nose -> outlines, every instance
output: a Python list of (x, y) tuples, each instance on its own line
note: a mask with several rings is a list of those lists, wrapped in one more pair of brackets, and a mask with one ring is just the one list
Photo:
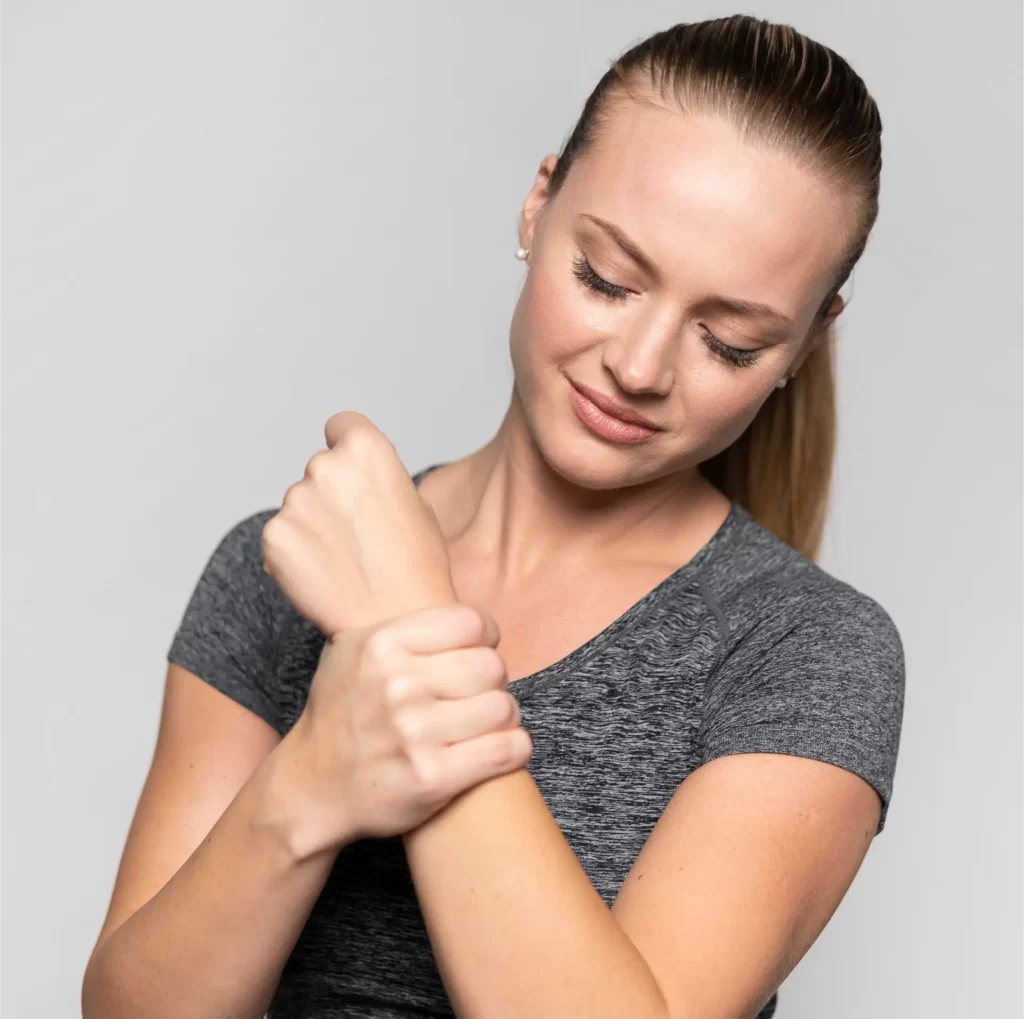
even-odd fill
[(603, 364), (614, 376), (623, 391), (632, 394), (651, 393), (666, 396), (672, 388), (679, 349), (679, 322), (666, 314), (635, 322), (631, 329), (606, 343), (603, 355)]

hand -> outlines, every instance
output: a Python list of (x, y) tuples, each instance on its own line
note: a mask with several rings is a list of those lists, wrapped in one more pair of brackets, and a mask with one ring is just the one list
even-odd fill
[(532, 753), (532, 740), (523, 728), (517, 700), (507, 689), (507, 670), (496, 648), (499, 638), (497, 623), (487, 613), (467, 605), (453, 604), (417, 610), (369, 627), (346, 630), (328, 642), (302, 715), (285, 739), (293, 749), (289, 755), (293, 782), (288, 795), (305, 830), (293, 833), (292, 843), (303, 857), (365, 837), (384, 837), (405, 833), (420, 825), (462, 792), (485, 780), (524, 767)]
[(433, 511), (423, 500), (390, 441), (363, 414), (342, 411), (328, 419), (325, 429), (328, 449), (318, 451), (308, 461), (303, 478), (287, 488), (280, 511), (266, 523), (262, 536), (264, 567), (300, 613), (330, 638), (349, 627), (370, 625), (418, 608), (456, 602), (444, 537)]

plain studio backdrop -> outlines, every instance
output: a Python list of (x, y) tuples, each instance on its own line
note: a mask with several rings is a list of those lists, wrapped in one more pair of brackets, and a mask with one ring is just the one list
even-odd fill
[[(169, 642), (207, 557), (231, 524), (278, 502), (323, 440), (323, 421), (340, 408), (364, 411), (394, 440), (409, 471), (474, 450), (494, 433), (510, 395), (507, 328), (524, 267), (514, 259), (517, 214), (541, 157), (559, 148), (602, 72), (625, 46), (670, 24), (745, 11), (723, 4), (572, 2), (362, 4), (7, 2), (3, 28), (5, 196), (3, 419), (3, 802), (4, 1010), (9, 1019), (51, 1019), (78, 1014), (82, 971), (105, 911), (123, 841), (153, 751)], [(855, 277), (839, 340), (840, 432), (836, 485), (822, 566), (882, 602), (902, 631), (908, 663), (905, 719), (890, 819), (833, 920), (781, 989), (779, 1019), (1001, 1016), (1021, 1014), (1021, 11), (1018, 3), (975, 2), (948, 19), (922, 0), (828, 4), (765, 1), (751, 14), (791, 24), (848, 58), (882, 109), (884, 160), (880, 218)]]

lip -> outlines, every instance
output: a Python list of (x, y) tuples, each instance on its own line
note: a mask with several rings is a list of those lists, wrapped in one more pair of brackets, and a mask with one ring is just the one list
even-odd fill
[(640, 426), (653, 431), (661, 431), (661, 427), (643, 416), (608, 397), (580, 383), (569, 380), (571, 385), (606, 414), (626, 423)]
[(570, 401), (577, 416), (590, 430), (602, 437), (615, 442), (634, 443), (645, 441), (663, 429), (653, 424), (647, 419), (584, 385), (568, 380), (570, 384)]

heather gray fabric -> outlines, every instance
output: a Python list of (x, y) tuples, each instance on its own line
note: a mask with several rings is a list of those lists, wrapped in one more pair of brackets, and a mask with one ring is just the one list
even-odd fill
[[(608, 906), (674, 791), (693, 770), (715, 757), (746, 752), (778, 752), (826, 761), (860, 775), (875, 788), (882, 801), (881, 832), (890, 800), (903, 712), (904, 660), (901, 639), (891, 618), (877, 602), (824, 571), (763, 528), (735, 502), (728, 518), (695, 557), (644, 596), (608, 627), (562, 660), (511, 685), (535, 745), (529, 768), (562, 831)], [(413, 1016), (452, 1016), (420, 913), (400, 838), (362, 840), (343, 849), (283, 972), (269, 1019), (406, 1019)], [(277, 509), (266, 509), (238, 522), (221, 540), (200, 576), (167, 655), (263, 718), (284, 735), (300, 715), (325, 637), (294, 610), (262, 567), (260, 530)], [(775, 1014), (776, 994), (758, 1015), (763, 1019)], [(419, 482), (437, 463), (413, 476)]]

